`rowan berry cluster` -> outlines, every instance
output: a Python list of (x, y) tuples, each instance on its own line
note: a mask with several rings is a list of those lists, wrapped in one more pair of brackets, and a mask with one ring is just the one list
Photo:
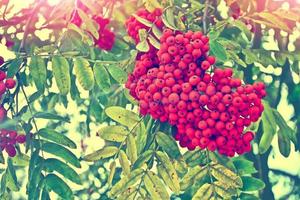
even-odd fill
[[(11, 130), (1, 129), (0, 132), (0, 149), (2, 152), (5, 148), (5, 150), (8, 154), (10, 157), (14, 157), (16, 155), (16, 151), (15, 146), (18, 143), (24, 143), (25, 141), (25, 136), (23, 135), (18, 135), (16, 131)], [(7, 91), (7, 90), (15, 88), (16, 82), (14, 79), (6, 77), (6, 73), (0, 70), (0, 99)], [(7, 117), (7, 112), (3, 105), (0, 105), (0, 123), (2, 123)], [(2, 62), (0, 65), (4, 64)]]
[(0, 149), (1, 151), (5, 150), (10, 157), (14, 157), (16, 154), (16, 150), (15, 146), (17, 143), (21, 144), (25, 143), (26, 139), (26, 136), (24, 135), (18, 135), (18, 133), (16, 131), (3, 129), (1, 130), (0, 131)]
[[(137, 43), (139, 43), (140, 42), (139, 37), (139, 30), (141, 29), (145, 29), (148, 31), (150, 28), (140, 22), (133, 16), (132, 16), (126, 21), (125, 25), (126, 25), (128, 35), (132, 37), (135, 41)], [(153, 23), (161, 30), (164, 25), (161, 17), (162, 13), (162, 10), (158, 8), (151, 12), (150, 12), (145, 9), (139, 9), (136, 14), (136, 15), (149, 21)]]
[[(233, 77), (233, 72), (231, 68), (220, 69), (214, 67), (216, 58), (208, 55), (209, 49), (209, 38), (200, 32), (187, 31), (186, 33), (164, 29), (163, 34), (160, 40), (161, 45), (159, 50), (155, 50), (151, 49), (149, 52), (138, 55), (133, 73), (129, 75), (125, 86), (130, 90), (130, 94), (139, 102), (140, 112), (143, 115), (149, 114), (152, 118), (157, 119), (162, 122), (167, 122), (171, 125), (176, 126), (177, 130), (174, 136), (179, 142), (181, 146), (192, 150), (198, 147), (212, 151), (218, 150), (218, 153), (229, 156), (234, 156), (235, 153), (242, 154), (251, 150), (250, 142), (254, 139), (254, 133), (245, 130), (251, 123), (257, 121), (264, 110), (261, 100), (266, 94), (264, 83), (256, 83), (253, 85), (243, 85), (241, 80)], [(213, 73), (208, 73), (210, 68)]]
[[(113, 47), (115, 40), (115, 34), (108, 28), (107, 27), (110, 22), (110, 20), (106, 18), (104, 18), (100, 16), (93, 16), (92, 19), (97, 23), (99, 27), (98, 31), (99, 37), (98, 39), (94, 38), (94, 42), (95, 46), (97, 46), (101, 49), (110, 51)], [(78, 26), (79, 27), (81, 26), (83, 22), (78, 12), (80, 12), (78, 10), (74, 10), (72, 14), (72, 17), (70, 22)], [(89, 8), (84, 5), (81, 1), (77, 1), (77, 9), (79, 9), (86, 13), (89, 11)]]

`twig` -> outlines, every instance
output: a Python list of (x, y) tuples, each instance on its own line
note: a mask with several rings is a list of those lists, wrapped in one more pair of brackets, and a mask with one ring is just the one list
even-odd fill
[(202, 22), (203, 24), (203, 31), (205, 35), (207, 32), (207, 19), (209, 4), (209, 0), (206, 0), (205, 2), (205, 6), (203, 16)]

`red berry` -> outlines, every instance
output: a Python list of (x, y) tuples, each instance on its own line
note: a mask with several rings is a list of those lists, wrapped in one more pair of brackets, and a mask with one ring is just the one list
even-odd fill
[(9, 144), (9, 146), (8, 144), (5, 148), (5, 150), (10, 157), (14, 157), (16, 154), (16, 150), (14, 146)]
[(7, 78), (9, 79), (6, 79), (5, 85), (7, 89), (13, 89), (15, 87), (16, 83), (17, 82), (13, 79), (11, 78)]

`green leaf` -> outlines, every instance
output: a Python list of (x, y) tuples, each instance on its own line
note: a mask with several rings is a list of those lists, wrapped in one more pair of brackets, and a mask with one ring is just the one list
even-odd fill
[(48, 142), (44, 142), (41, 147), (42, 150), (48, 153), (52, 154), (61, 158), (67, 162), (78, 168), (82, 167), (81, 166), (79, 161), (75, 155), (69, 150), (62, 146), (57, 144)]
[(254, 53), (249, 49), (243, 49), (242, 52), (245, 56), (245, 61), (247, 64), (251, 64), (259, 60), (256, 54)]
[(39, 90), (43, 90), (46, 83), (47, 75), (47, 67), (43, 58), (39, 56), (34, 56), (30, 58), (32, 59), (31, 60), (29, 66), (30, 73), (33, 79), (37, 89)]
[(129, 160), (126, 154), (123, 150), (120, 150), (119, 155), (119, 162), (125, 175), (128, 176), (130, 175), (130, 165)]
[(254, 166), (253, 162), (250, 161), (242, 158), (241, 158), (238, 157), (233, 159), (233, 163), (236, 169), (237, 169), (237, 173), (240, 175), (251, 174), (258, 172), (257, 171)]
[(111, 198), (116, 199), (113, 197), (116, 197), (127, 189), (138, 181), (142, 177), (144, 172), (143, 169), (137, 169), (131, 172), (129, 177), (124, 177), (118, 182), (114, 185), (108, 193), (108, 196)]
[(210, 40), (210, 52), (214, 55), (216, 56), (217, 60), (222, 61), (220, 62), (225, 62), (227, 60), (227, 56), (225, 48), (216, 40)]
[(7, 187), (13, 191), (19, 191), (19, 185), (17, 179), (16, 172), (11, 159), (8, 159), (8, 167), (6, 173), (6, 183)]
[(116, 170), (116, 163), (114, 160), (110, 165), (110, 171), (109, 176), (107, 182), (110, 186), (111, 186), (113, 178), (115, 174)]
[(114, 79), (119, 83), (122, 84), (126, 82), (127, 78), (127, 73), (121, 68), (120, 67), (120, 66), (113, 65), (109, 65), (107, 68), (108, 71), (113, 78)]
[(223, 182), (217, 181), (213, 183), (215, 192), (221, 197), (224, 199), (231, 199), (232, 196), (236, 196), (237, 194), (237, 190), (235, 188), (229, 187), (228, 186), (223, 184)]
[(241, 200), (259, 200), (261, 199), (256, 196), (252, 194), (245, 193), (241, 193), (239, 196)]
[(52, 120), (56, 120), (60, 121), (67, 122), (69, 123), (70, 121), (67, 117), (63, 117), (53, 113), (43, 112), (38, 112), (34, 114), (34, 117), (37, 118), (48, 119)]
[(157, 158), (160, 162), (160, 167), (158, 171), (161, 172), (158, 174), (160, 174), (164, 181), (175, 194), (179, 194), (180, 190), (180, 188), (179, 179), (176, 171), (173, 165), (167, 156), (163, 152), (159, 151), (155, 153)]
[(160, 39), (162, 35), (162, 33), (160, 29), (155, 25), (154, 24), (152, 28), (152, 32), (158, 40), (159, 39)]
[(69, 166), (63, 162), (59, 160), (53, 158), (49, 158), (44, 161), (44, 168), (48, 171), (53, 172), (51, 171), (55, 171), (59, 173), (65, 177), (66, 178), (77, 184), (82, 184), (79, 176), (76, 171)]
[(229, 185), (227, 186), (239, 188), (243, 186), (243, 183), (240, 177), (236, 174), (227, 168), (219, 164), (217, 164), (211, 167), (211, 172), (214, 177), (218, 180), (222, 182), (225, 185)]
[(262, 190), (265, 186), (264, 182), (259, 179), (252, 177), (248, 176), (244, 176), (242, 177), (243, 185), (242, 191), (246, 191), (248, 192), (253, 191)]
[(157, 8), (162, 8), (162, 7), (158, 0), (144, 0), (143, 3), (144, 1), (144, 5), (146, 9), (150, 12), (152, 12)]
[(114, 126), (109, 126), (101, 128), (98, 132), (100, 137), (104, 139), (105, 140), (116, 142), (123, 142), (126, 138), (129, 133), (129, 132), (124, 126), (112, 125)]
[(262, 154), (266, 152), (270, 146), (274, 136), (276, 132), (276, 128), (277, 126), (275, 122), (275, 118), (271, 108), (269, 104), (266, 102), (264, 102), (264, 111), (262, 115), (263, 134), (260, 141), (259, 146), (259, 152)]
[(133, 135), (131, 134), (129, 134), (127, 138), (126, 144), (127, 144), (126, 152), (132, 164), (133, 163), (137, 160), (137, 147), (135, 139)]
[(193, 151), (187, 151), (183, 156), (184, 159), (188, 165), (192, 167), (196, 166), (200, 164), (204, 164), (206, 157), (205, 153), (198, 148), (199, 149), (197, 149)]
[(15, 157), (12, 158), (13, 165), (16, 166), (21, 167), (25, 167), (29, 165), (29, 160), (30, 160), (29, 156), (26, 156), (28, 155), (22, 153), (18, 153)]
[(246, 63), (241, 59), (239, 57), (234, 51), (227, 51), (228, 56), (229, 54), (229, 59), (231, 59), (236, 63), (239, 65), (240, 65), (245, 68), (247, 67)]
[(21, 65), (23, 61), (22, 59), (18, 58), (14, 59), (8, 66), (7, 75), (8, 78), (13, 78), (19, 70)]
[(245, 23), (239, 20), (233, 20), (231, 23), (231, 24), (239, 29), (246, 35), (248, 40), (250, 41), (251, 40), (251, 36), (252, 36), (251, 32), (247, 27)]
[(162, 132), (158, 132), (156, 135), (156, 140), (158, 144), (171, 158), (178, 159), (181, 155), (180, 151), (176, 142), (173, 137), (171, 137), (168, 135)]
[(108, 71), (106, 69), (102, 64), (96, 62), (93, 68), (94, 74), (95, 79), (98, 86), (105, 92), (109, 91), (111, 84), (111, 83)]
[(173, 30), (178, 30), (175, 24), (175, 19), (174, 15), (173, 10), (171, 7), (167, 7), (169, 8), (165, 9), (165, 12), (162, 17), (162, 20), (165, 26)]
[(167, 192), (165, 187), (159, 178), (156, 174), (150, 171), (148, 171), (144, 177), (144, 183), (146, 188), (150, 195), (151, 195), (152, 199), (162, 199), (160, 200), (170, 199), (168, 192)]
[(148, 21), (148, 20), (141, 17), (135, 14), (132, 15), (136, 18), (137, 22), (138, 21), (144, 25), (148, 27), (152, 27), (152, 22)]
[(142, 167), (144, 163), (145, 164), (148, 160), (149, 161), (153, 154), (154, 153), (153, 150), (148, 150), (144, 152), (143, 152), (134, 163), (132, 167), (132, 169), (136, 169)]
[(284, 157), (288, 157), (290, 155), (291, 149), (291, 143), (286, 133), (286, 130), (285, 130), (281, 128), (280, 128), (278, 132), (278, 144), (280, 152)]
[(73, 194), (71, 189), (70, 188), (62, 179), (57, 176), (53, 174), (48, 174), (44, 179), (45, 184), (47, 188), (48, 188), (57, 194), (64, 199), (73, 199)]
[(160, 43), (157, 39), (153, 38), (155, 37), (150, 34), (148, 38), (148, 39), (151, 45), (152, 44), (156, 49), (160, 49)]
[(203, 179), (206, 176), (208, 172), (208, 168), (206, 167), (202, 167), (198, 165), (198, 166), (189, 169), (189, 171), (185, 174), (180, 183), (182, 191), (187, 189), (193, 185), (195, 181)]
[(118, 148), (113, 146), (108, 146), (103, 148), (102, 148), (94, 152), (83, 157), (83, 160), (91, 162), (99, 160), (106, 158), (112, 157), (113, 156), (118, 152)]
[(89, 17), (85, 12), (80, 9), (77, 9), (79, 15), (83, 22), (82, 27), (87, 31), (92, 34), (92, 35), (95, 39), (99, 39), (98, 27), (97, 26), (96, 22)]
[(272, 13), (268, 12), (259, 12), (255, 14), (263, 19), (266, 23), (262, 23), (264, 24), (268, 26), (268, 25), (272, 24), (271, 28), (272, 27), (278, 28), (288, 32), (291, 32), (291, 30), (286, 23), (282, 18)]
[(71, 82), (69, 68), (69, 64), (67, 60), (64, 57), (60, 56), (53, 56), (52, 60), (52, 64), (53, 74), (55, 78), (57, 86), (59, 90), (62, 95), (66, 95), (69, 93), (70, 89)]
[(119, 123), (128, 127), (129, 128), (131, 128), (137, 124), (140, 120), (139, 116), (135, 113), (131, 111), (127, 110), (124, 108), (116, 106), (112, 106), (105, 109), (105, 111), (106, 115), (115, 121)]
[(88, 60), (78, 57), (74, 59), (74, 71), (77, 78), (80, 84), (85, 90), (89, 90), (93, 89), (94, 85), (94, 77), (92, 69), (88, 61)]
[(200, 187), (194, 195), (192, 199), (193, 200), (211, 200), (214, 194), (213, 190), (213, 186), (211, 184), (207, 183), (206, 183)]
[(38, 133), (40, 136), (44, 138), (57, 143), (68, 147), (71, 148), (76, 149), (76, 144), (70, 139), (64, 135), (55, 131), (55, 130), (47, 128), (42, 128), (44, 129), (40, 129)]
[(148, 52), (150, 49), (149, 45), (147, 41), (148, 40), (143, 40), (141, 41), (137, 44), (136, 49), (140, 51), (141, 52)]

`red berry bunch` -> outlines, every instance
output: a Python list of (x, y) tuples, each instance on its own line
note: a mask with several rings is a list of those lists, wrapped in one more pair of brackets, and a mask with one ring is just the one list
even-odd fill
[(16, 150), (15, 146), (17, 143), (21, 144), (25, 143), (26, 139), (26, 136), (24, 135), (18, 135), (16, 131), (3, 129), (1, 130), (0, 131), (0, 149), (1, 151), (5, 150), (10, 157), (14, 157), (16, 154)]
[[(115, 35), (107, 26), (110, 22), (110, 20), (106, 18), (104, 18), (100, 16), (93, 16), (93, 20), (97, 23), (99, 27), (98, 31), (99, 37), (98, 39), (94, 38), (94, 42), (95, 46), (97, 46), (101, 49), (110, 51), (113, 47), (115, 40)], [(79, 15), (78, 10), (74, 10), (72, 16), (71, 21), (69, 21), (79, 27), (82, 25), (82, 20)], [(90, 10), (80, 1), (77, 1), (77, 9), (79, 9), (86, 13)]]
[[(125, 23), (128, 35), (132, 37), (135, 41), (137, 43), (139, 43), (140, 42), (139, 37), (139, 30), (141, 29), (145, 29), (148, 31), (150, 28), (141, 23), (133, 16), (131, 16)], [(162, 10), (158, 8), (156, 9), (152, 12), (147, 11), (147, 10), (142, 8), (137, 11), (136, 15), (149, 21), (153, 23), (160, 29), (162, 29), (164, 25), (161, 17), (162, 13)]]
[(0, 70), (0, 99), (1, 97), (7, 90), (12, 89), (16, 86), (16, 81), (12, 78), (7, 78), (6, 74), (5, 72)]
[[(251, 123), (257, 121), (261, 115), (264, 109), (261, 100), (266, 94), (264, 83), (259, 83), (243, 85), (241, 80), (233, 77), (233, 72), (231, 68), (220, 69), (213, 66), (216, 60), (215, 57), (208, 55), (209, 47), (209, 38), (200, 32), (187, 31), (186, 33), (165, 29), (160, 39), (161, 45), (159, 50), (152, 50), (146, 53), (138, 55), (133, 72), (129, 75), (125, 87), (129, 89), (132, 96), (139, 102), (140, 112), (143, 115), (150, 114), (152, 118), (160, 120), (162, 122), (167, 122), (177, 128), (174, 136), (179, 142), (181, 146), (192, 150), (198, 147), (212, 151), (218, 150), (219, 153), (228, 156), (234, 156), (235, 153), (242, 154), (251, 150), (250, 142), (254, 139), (254, 132), (244, 131)], [(208, 69), (212, 69), (212, 73), (208, 73)]]

